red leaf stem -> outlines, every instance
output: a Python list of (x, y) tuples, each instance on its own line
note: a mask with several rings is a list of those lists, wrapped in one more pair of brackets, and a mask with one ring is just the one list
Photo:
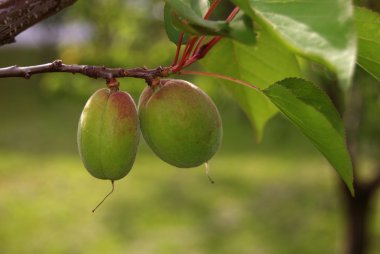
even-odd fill
[(254, 89), (258, 91), (262, 91), (258, 87), (247, 82), (231, 77), (220, 74), (214, 73), (204, 72), (200, 71), (186, 70), (181, 70), (178, 74), (198, 75), (205, 76), (214, 77), (226, 80), (231, 81), (235, 83), (243, 85), (250, 88)]
[(178, 43), (177, 42), (177, 47), (175, 56), (172, 66), (176, 65), (178, 61), (181, 48), (184, 35), (184, 32), (181, 32)]
[(210, 7), (204, 17), (205, 20), (207, 20), (210, 16), (215, 8), (217, 7), (220, 2), (220, 0), (215, 0)]
[(240, 9), (239, 7), (235, 7), (228, 17), (227, 17), (226, 21), (230, 22), (231, 21), (232, 21), (235, 16), (236, 16)]
[[(188, 40), (180, 61), (177, 65), (180, 47), (177, 47), (176, 59), (171, 67), (172, 72), (175, 73), (180, 71), (184, 68), (192, 64), (198, 60), (203, 58), (222, 38), (222, 36), (215, 36), (207, 43), (202, 45), (205, 38), (205, 36), (200, 37), (196, 36)], [(235, 7), (226, 19), (227, 23), (228, 22), (232, 21), (239, 11), (239, 7)], [(212, 12), (221, 1), (217, 0), (211, 6), (204, 17), (204, 19), (208, 19)], [(194, 47), (194, 51), (192, 51)]]

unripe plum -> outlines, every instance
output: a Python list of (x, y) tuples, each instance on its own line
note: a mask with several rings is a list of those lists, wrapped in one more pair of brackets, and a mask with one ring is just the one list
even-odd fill
[(146, 142), (155, 153), (164, 161), (177, 167), (183, 168), (196, 167), (208, 161), (216, 152), (220, 145), (222, 137), (222, 124), (220, 115), (215, 105), (208, 95), (196, 86), (186, 81), (182, 80), (169, 79), (167, 80), (161, 80), (158, 85), (146, 87), (140, 97), (138, 110), (140, 121), (141, 131)]
[(79, 123), (77, 137), (79, 152), (85, 167), (93, 177), (102, 179), (117, 180), (122, 178), (128, 174), (134, 163), (140, 136), (139, 121), (136, 106), (132, 98), (128, 93), (120, 91), (113, 91), (105, 88), (97, 91), (89, 98), (82, 112)]

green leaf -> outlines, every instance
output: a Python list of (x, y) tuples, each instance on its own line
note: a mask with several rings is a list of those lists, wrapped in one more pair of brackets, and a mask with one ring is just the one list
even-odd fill
[[(172, 9), (170, 5), (166, 4), (165, 3), (164, 10), (164, 18), (165, 30), (167, 35), (170, 40), (171, 41), (177, 45), (178, 44), (181, 32), (181, 31), (174, 26), (172, 20)], [(188, 36), (189, 35), (186, 35), (183, 37), (182, 44), (185, 44), (187, 40)]]
[(182, 0), (166, 0), (166, 3), (172, 7), (174, 11), (172, 16), (173, 22), (176, 21), (175, 25), (185, 31), (194, 34), (199, 34), (197, 29), (202, 30), (203, 33), (208, 34), (217, 34), (221, 31), (227, 27), (227, 23), (223, 21), (214, 21), (204, 20), (202, 16), (195, 12), (192, 7), (190, 1)]
[(337, 74), (341, 87), (347, 89), (350, 85), (355, 65), (356, 47), (356, 40), (353, 19), (353, 9), (351, 0), (232, 0), (243, 10), (261, 24), (274, 33), (288, 45), (295, 52), (307, 58), (324, 64)]
[(380, 81), (380, 15), (370, 10), (364, 8), (360, 8), (356, 7), (355, 10), (355, 22), (357, 31), (358, 39), (358, 54), (357, 63), (364, 69), (373, 76)]
[[(300, 73), (296, 59), (293, 53), (289, 52), (284, 46), (273, 39), (269, 33), (265, 31), (258, 31), (257, 45), (246, 45), (233, 40), (225, 39), (221, 40), (207, 55), (201, 62), (204, 67), (207, 71), (224, 75), (239, 79), (248, 82), (261, 88), (265, 88), (277, 81), (289, 77), (299, 77)], [(260, 140), (266, 123), (277, 111), (276, 107), (261, 93), (255, 90), (228, 81), (217, 79), (220, 83), (225, 84), (226, 88), (238, 102), (249, 118), (255, 130), (258, 140)]]
[[(173, 23), (172, 17), (173, 9), (169, 4), (165, 3), (164, 10), (164, 20), (165, 28), (167, 35), (170, 40), (176, 44), (178, 44), (179, 39), (180, 37), (181, 31), (174, 26)], [(210, 6), (210, 4), (208, 0), (191, 0), (190, 3), (191, 8), (193, 9), (196, 14), (200, 16), (204, 16)], [(188, 34), (185, 34), (182, 41), (182, 44), (185, 44), (188, 38)]]
[(326, 158), (339, 174), (353, 195), (354, 194), (353, 181), (353, 173), (351, 159), (346, 147), (345, 134), (342, 120), (336, 109), (330, 99), (321, 89), (309, 82), (302, 79), (293, 78), (289, 78), (274, 84), (263, 91), (285, 116), (303, 132)]
[[(201, 14), (197, 12), (198, 8), (191, 4), (193, 0), (166, 0), (166, 4), (169, 5), (172, 10), (170, 13), (172, 17), (168, 17), (168, 13), (166, 13), (165, 18), (166, 22), (170, 23), (179, 30), (191, 35), (218, 35), (233, 38), (246, 43), (253, 43), (255, 40), (255, 35), (253, 31), (253, 27), (251, 18), (242, 14), (236, 17), (233, 22), (204, 20)], [(204, 8), (200, 9), (204, 11)]]
[(243, 12), (239, 12), (235, 17), (232, 22), (229, 23), (230, 29), (228, 37), (236, 39), (241, 42), (247, 44), (253, 44), (256, 40), (256, 35), (254, 32), (253, 22), (251, 18), (247, 15), (246, 16)]
[(199, 16), (203, 17), (207, 12), (210, 6), (210, 2), (207, 0), (190, 0), (190, 4), (192, 8)]

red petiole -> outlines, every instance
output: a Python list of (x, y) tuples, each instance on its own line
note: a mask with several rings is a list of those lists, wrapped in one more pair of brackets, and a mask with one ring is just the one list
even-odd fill
[[(184, 68), (192, 64), (198, 60), (203, 58), (222, 38), (221, 36), (215, 36), (207, 43), (202, 45), (202, 44), (206, 36), (197, 36), (193, 37), (186, 42), (185, 48), (182, 54), (181, 58), (178, 63), (179, 56), (181, 49), (184, 33), (182, 32), (179, 39), (177, 46), (176, 54), (173, 63), (171, 67), (172, 72), (175, 73), (180, 71)], [(218, 5), (220, 2), (220, 0), (215, 0), (207, 12), (204, 17), (204, 19), (208, 19), (213, 11)], [(239, 11), (239, 7), (235, 7), (226, 20), (228, 22), (232, 21)]]
[(181, 32), (177, 46), (175, 57), (173, 62), (172, 66), (175, 66), (177, 64), (179, 57), (181, 47), (184, 35), (184, 32)]
[[(205, 21), (206, 20), (209, 18), (213, 11), (217, 6), (220, 2), (220, 0), (215, 0), (217, 1), (214, 1), (208, 10), (204, 17)], [(197, 52), (202, 44), (203, 40), (207, 37), (203, 35), (203, 36), (200, 37), (197, 43), (193, 53), (192, 56), (193, 58), (194, 54), (195, 56)]]
[[(191, 37), (187, 42), (180, 61), (178, 62), (183, 36), (185, 34), (181, 33), (179, 42), (177, 46), (177, 50), (174, 63), (170, 68), (172, 73), (185, 74), (196, 75), (200, 75), (219, 78), (233, 82), (256, 90), (261, 91), (258, 87), (242, 80), (241, 80), (221, 74), (205, 72), (188, 70), (182, 70), (186, 67), (192, 64), (198, 60), (203, 58), (222, 38), (222, 36), (215, 36), (210, 40), (206, 43), (202, 44), (206, 37), (205, 35), (199, 36)], [(212, 12), (220, 2), (219, 0), (215, 0), (205, 15), (203, 19), (208, 19)], [(235, 7), (226, 19), (227, 23), (228, 22), (232, 21), (239, 11), (239, 7)]]
[[(182, 45), (184, 34), (184, 32), (181, 32), (177, 46), (176, 54), (173, 62), (172, 66), (175, 66), (178, 62), (180, 51)], [(215, 0), (210, 7), (204, 17), (204, 18), (206, 21), (220, 2), (220, 0)], [(201, 44), (205, 37), (206, 36), (201, 36), (200, 40), (198, 42), (194, 51), (195, 52), (198, 50)]]
[(199, 75), (203, 76), (214, 77), (226, 80), (231, 81), (235, 83), (240, 84), (247, 87), (254, 89), (258, 91), (262, 91), (258, 87), (247, 82), (231, 77), (219, 74), (206, 72), (198, 71), (186, 70), (182, 70), (178, 73), (180, 74), (191, 75)]
[(197, 37), (192, 37), (194, 38), (189, 38), (186, 44), (185, 49), (182, 56), (180, 63), (178, 64), (179, 68), (182, 68), (185, 62), (189, 57), (196, 41), (197, 41)]
[(207, 12), (206, 13), (204, 17), (205, 20), (207, 20), (210, 16), (214, 10), (219, 4), (221, 0), (215, 0), (211, 5)]
[(197, 43), (197, 44), (192, 55), (192, 57), (197, 53), (199, 49), (202, 44), (203, 40), (207, 37), (203, 35), (204, 36), (201, 36)]

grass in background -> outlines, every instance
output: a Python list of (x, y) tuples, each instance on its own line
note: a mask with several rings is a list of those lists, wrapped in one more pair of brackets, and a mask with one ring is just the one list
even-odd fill
[(321, 166), (321, 161), (314, 158), (304, 158), (296, 165), (290, 158), (267, 155), (250, 156), (222, 155), (213, 160), (211, 173), (217, 184), (210, 184), (202, 167), (189, 170), (176, 169), (147, 154), (139, 155), (132, 171), (125, 179), (116, 182), (116, 191), (94, 215), (90, 211), (110, 189), (110, 183), (92, 178), (83, 168), (77, 156), (54, 155), (48, 156), (13, 153), (3, 154), (4, 158), (0, 162), (0, 216), (2, 221), (0, 231), (0, 253), (226, 253), (335, 253), (340, 244), (343, 231), (333, 175), (324, 165), (319, 172), (313, 169)]

